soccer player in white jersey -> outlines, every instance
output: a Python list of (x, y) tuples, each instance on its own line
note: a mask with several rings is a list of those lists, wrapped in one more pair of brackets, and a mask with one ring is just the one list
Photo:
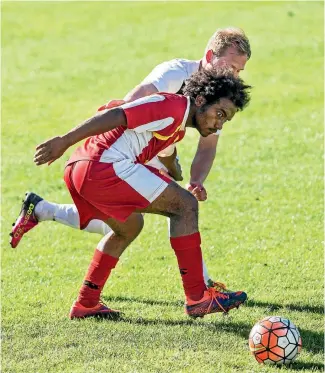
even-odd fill
[(187, 128), (195, 128), (204, 137), (222, 129), (223, 125), (248, 104), (250, 86), (245, 85), (242, 80), (230, 74), (218, 74), (212, 71), (203, 70), (193, 74), (186, 83), (183, 95), (160, 93), (139, 99), (116, 108), (105, 110), (85, 121), (62, 136), (55, 137), (41, 144), (37, 148), (34, 160), (37, 166), (55, 161), (71, 146), (82, 140), (87, 139), (72, 155), (65, 166), (64, 179), (68, 189), (77, 207), (80, 218), (80, 228), (86, 227), (91, 220), (95, 218), (106, 222), (112, 229), (98, 244), (78, 296), (70, 311), (70, 318), (81, 318), (93, 316), (110, 317), (118, 317), (121, 312), (111, 309), (100, 301), (101, 292), (113, 269), (117, 265), (120, 255), (138, 235), (143, 227), (143, 212), (163, 215), (169, 218), (170, 243), (176, 255), (181, 276), (185, 295), (185, 312), (192, 317), (202, 317), (207, 314), (218, 312), (227, 312), (243, 303), (248, 298), (243, 291), (224, 293), (212, 288), (207, 288), (203, 278), (200, 234), (198, 230), (198, 202), (193, 195), (149, 165), (150, 160), (169, 146), (183, 139)]
[[(225, 66), (230, 67), (236, 77), (244, 69), (245, 65), (251, 54), (249, 41), (243, 31), (237, 28), (228, 28), (224, 29), (218, 29), (210, 39), (206, 47), (204, 55), (201, 60), (194, 61), (182, 59), (176, 59), (160, 64), (137, 86), (127, 94), (123, 100), (113, 100), (98, 109), (99, 111), (117, 106), (160, 91), (174, 93), (181, 92), (185, 80), (189, 78), (193, 73), (201, 69), (208, 70), (212, 68), (220, 68)], [(207, 137), (200, 136), (198, 148), (191, 166), (191, 176), (186, 188), (195, 196), (198, 201), (203, 201), (207, 199), (207, 192), (203, 184), (209, 173), (214, 161), (220, 131)], [(75, 205), (57, 204), (46, 201), (33, 193), (26, 196), (24, 205), (28, 205), (30, 199), (37, 203), (34, 213), (37, 222), (48, 221), (55, 221), (77, 229), (80, 229), (80, 218)], [(183, 180), (181, 169), (178, 161), (175, 145), (171, 145), (152, 160), (150, 164), (171, 176), (174, 180), (179, 181)], [(88, 232), (104, 235), (110, 231), (110, 227), (100, 220), (92, 220), (84, 230)], [(12, 232), (11, 246), (16, 247), (24, 234), (28, 231), (26, 226), (21, 226), (16, 220)], [(203, 261), (204, 278), (207, 286), (215, 286), (220, 289), (226, 289), (223, 284), (211, 280), (204, 262)], [(29, 231), (35, 225), (29, 227)]]

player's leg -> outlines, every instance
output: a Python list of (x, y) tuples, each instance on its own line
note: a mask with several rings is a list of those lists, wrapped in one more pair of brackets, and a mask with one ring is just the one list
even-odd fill
[[(179, 160), (175, 146), (174, 145), (164, 150), (166, 152), (158, 154), (160, 155), (159, 160), (157, 156), (147, 163), (147, 164), (161, 171), (164, 175), (168, 175), (170, 177), (169, 170), (166, 166), (171, 164), (173, 165), (172, 169), (178, 177), (177, 180), (182, 180), (182, 169), (180, 163), (179, 165)], [(203, 269), (203, 273), (204, 281), (207, 287), (213, 287), (217, 290), (222, 291), (226, 291), (226, 285), (220, 282), (216, 282), (212, 280), (208, 272), (204, 259), (202, 259)], [(164, 162), (165, 159), (168, 162)]]
[[(187, 296), (197, 300), (201, 299), (206, 289), (203, 279), (201, 250), (198, 244), (198, 232), (197, 203), (196, 199), (183, 189), (173, 184), (165, 189), (157, 199), (149, 206), (140, 210), (143, 212), (158, 213), (171, 218), (170, 231), (173, 238), (181, 244), (185, 243), (186, 254), (183, 248), (174, 248), (181, 271), (188, 273), (183, 280), (184, 288)], [(106, 221), (114, 231), (102, 239), (96, 250), (86, 275), (77, 300), (73, 305), (70, 314), (70, 318), (77, 318), (95, 316), (113, 317), (119, 315), (118, 311), (112, 310), (100, 302), (100, 294), (112, 270), (117, 263), (118, 259), (124, 250), (141, 231), (143, 223), (143, 217), (139, 214), (132, 213), (124, 223), (111, 219)], [(89, 212), (91, 208), (87, 201), (80, 198), (70, 186), (69, 189), (82, 215), (90, 216)], [(144, 172), (153, 179), (157, 178), (145, 168)], [(180, 241), (178, 236), (183, 236)], [(141, 191), (141, 185), (137, 187)], [(190, 255), (186, 255), (189, 249)], [(161, 183), (161, 180), (155, 181)]]
[(143, 219), (142, 214), (132, 213), (124, 223), (119, 222), (113, 219), (108, 219), (107, 222), (112, 228), (112, 232), (104, 236), (97, 247), (85, 277), (76, 302), (73, 305), (70, 312), (70, 318), (83, 318), (93, 316), (116, 318), (120, 317), (120, 312), (112, 309), (100, 301), (101, 292), (112, 271), (118, 263), (119, 258), (128, 245), (136, 238), (143, 228)]
[[(198, 203), (193, 195), (161, 175), (157, 171), (139, 164), (135, 164), (125, 161), (126, 163), (115, 165), (81, 162), (66, 169), (65, 174), (65, 180), (72, 197), (78, 208), (81, 227), (86, 226), (88, 221), (95, 217), (102, 219), (106, 216), (110, 216), (123, 221), (129, 219), (133, 212), (146, 212), (168, 216), (171, 222), (170, 227), (171, 243), (176, 255), (182, 274), (184, 288), (187, 298), (187, 313), (195, 316), (213, 312), (226, 311), (241, 303), (246, 299), (246, 295), (241, 292), (227, 295), (218, 293), (214, 290), (207, 291), (203, 279), (202, 260), (200, 244), (200, 236), (198, 232)], [(98, 301), (102, 289), (114, 264), (112, 258), (117, 258), (125, 247), (116, 246), (116, 241), (111, 241), (106, 235), (105, 243), (99, 257), (109, 260), (111, 264), (101, 265), (101, 270), (96, 280), (99, 283), (84, 284), (89, 298), (89, 292), (94, 294), (91, 290), (96, 290), (97, 298), (93, 299), (93, 304)], [(114, 231), (113, 238), (117, 235), (123, 237), (122, 242), (129, 243), (138, 234), (134, 221), (129, 224), (121, 223), (107, 220)], [(119, 193), (115, 193), (115, 181), (119, 183)], [(97, 253), (93, 259), (98, 262)], [(128, 234), (132, 234), (129, 238), (125, 238)], [(99, 303), (93, 307), (101, 307)], [(91, 289), (94, 285), (98, 288)]]
[[(76, 229), (80, 229), (80, 220), (78, 210), (74, 204), (60, 204), (54, 203), (44, 200), (42, 200), (36, 205), (35, 210), (35, 216), (39, 222), (48, 221), (55, 221), (59, 223)], [(105, 222), (95, 219), (90, 221), (86, 228), (83, 230), (90, 233), (97, 233), (104, 236), (112, 230)]]
[(198, 202), (192, 194), (179, 186), (175, 183), (170, 183), (168, 187), (146, 208), (141, 211), (148, 213), (161, 214), (170, 217), (170, 243), (176, 255), (182, 279), (184, 290), (186, 297), (186, 311), (190, 316), (197, 317), (202, 317), (206, 314), (216, 312), (227, 312), (231, 309), (240, 305), (247, 299), (247, 295), (243, 292), (222, 293), (213, 288), (207, 289), (203, 277), (203, 271), (200, 234), (198, 230)]
[[(55, 221), (62, 224), (76, 229), (80, 229), (79, 222), (80, 220), (78, 210), (74, 204), (60, 204), (49, 202), (36, 194), (31, 192), (32, 193), (26, 193), (19, 216), (13, 224), (13, 227), (10, 235), (11, 237), (10, 243), (13, 248), (17, 247), (24, 234), (25, 234), (35, 227), (39, 222), (50, 221)], [(96, 233), (104, 236), (112, 230), (105, 222), (95, 219), (90, 221), (86, 228), (83, 230), (92, 233)]]
[[(73, 305), (70, 314), (70, 318), (82, 318), (91, 316), (112, 317), (119, 317), (119, 311), (112, 310), (100, 301), (101, 292), (112, 270), (116, 265), (120, 256), (124, 250), (135, 238), (140, 232), (143, 226), (143, 218), (141, 214), (134, 213), (134, 204), (141, 206), (144, 198), (128, 184), (118, 177), (113, 164), (81, 161), (68, 166), (65, 170), (64, 179), (74, 202), (77, 206), (80, 218), (80, 227), (84, 229), (93, 218), (104, 220), (111, 226), (112, 231), (103, 238), (97, 247), (87, 272), (77, 300)], [(125, 162), (125, 168), (135, 177), (139, 167), (130, 162)], [(115, 214), (120, 220), (115, 219)], [(116, 193), (117, 187), (118, 182), (118, 193)]]

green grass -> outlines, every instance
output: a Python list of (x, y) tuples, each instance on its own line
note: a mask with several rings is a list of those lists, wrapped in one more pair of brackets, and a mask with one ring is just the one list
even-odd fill
[[(323, 4), (315, 2), (181, 2), (177, 3), (147, 2), (3, 2), (2, 7), (2, 351), (2, 372), (89, 372), (278, 372), (277, 368), (259, 366), (249, 354), (247, 342), (249, 331), (255, 322), (267, 315), (281, 315), (290, 319), (300, 328), (304, 349), (292, 369), (307, 372), (323, 369), (323, 160)], [(242, 27), (250, 37), (253, 53), (243, 77), (254, 86), (252, 102), (249, 108), (225, 128), (218, 149), (217, 158), (206, 184), (210, 199), (200, 207), (200, 224), (203, 241), (203, 250), (211, 275), (234, 289), (244, 289), (250, 295), (247, 305), (225, 317), (217, 314), (198, 321), (188, 321), (182, 310), (183, 295), (175, 258), (168, 242), (166, 220), (157, 216), (145, 216), (145, 230), (124, 254), (103, 293), (108, 304), (125, 312), (124, 320), (117, 322), (89, 320), (71, 323), (67, 317), (99, 237), (67, 228), (54, 223), (43, 223), (23, 239), (18, 250), (11, 250), (7, 242), (7, 235), (19, 209), (20, 200), (25, 190), (32, 189), (50, 200), (67, 203), (71, 201), (62, 179), (64, 163), (68, 154), (50, 167), (37, 168), (31, 163), (35, 146), (44, 139), (62, 133), (88, 116), (101, 104), (111, 98), (119, 98), (143, 79), (156, 64), (175, 57), (197, 59), (201, 57), (207, 41), (217, 26), (236, 25)], [(197, 138), (196, 132), (188, 131), (187, 138), (178, 146), (187, 182)]]

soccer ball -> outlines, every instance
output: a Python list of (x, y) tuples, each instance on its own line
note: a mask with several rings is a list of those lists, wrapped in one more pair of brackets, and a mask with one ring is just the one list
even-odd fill
[(302, 345), (302, 340), (299, 332), (297, 328), (290, 320), (277, 316), (269, 316), (258, 322), (252, 329), (249, 336), (249, 347), (251, 352), (259, 363), (272, 364), (289, 364), (295, 360), (301, 349)]

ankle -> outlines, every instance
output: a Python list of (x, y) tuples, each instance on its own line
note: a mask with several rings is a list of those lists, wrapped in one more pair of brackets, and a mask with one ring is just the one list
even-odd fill
[(81, 288), (79, 294), (77, 301), (83, 306), (87, 308), (89, 308), (93, 307), (97, 305), (99, 301), (101, 293), (101, 289), (93, 289), (88, 286), (84, 284)]
[(81, 299), (79, 300), (80, 299), (76, 300), (84, 307), (87, 308), (91, 308), (95, 307), (98, 303), (97, 301), (86, 299)]
[(187, 295), (186, 296), (186, 301), (187, 303), (191, 303), (196, 302), (202, 299), (204, 295), (204, 291), (203, 293), (198, 293)]
[(49, 220), (53, 220), (54, 218), (55, 208), (55, 204), (48, 202), (44, 200), (42, 200), (36, 204), (34, 212), (36, 218), (39, 222)]

